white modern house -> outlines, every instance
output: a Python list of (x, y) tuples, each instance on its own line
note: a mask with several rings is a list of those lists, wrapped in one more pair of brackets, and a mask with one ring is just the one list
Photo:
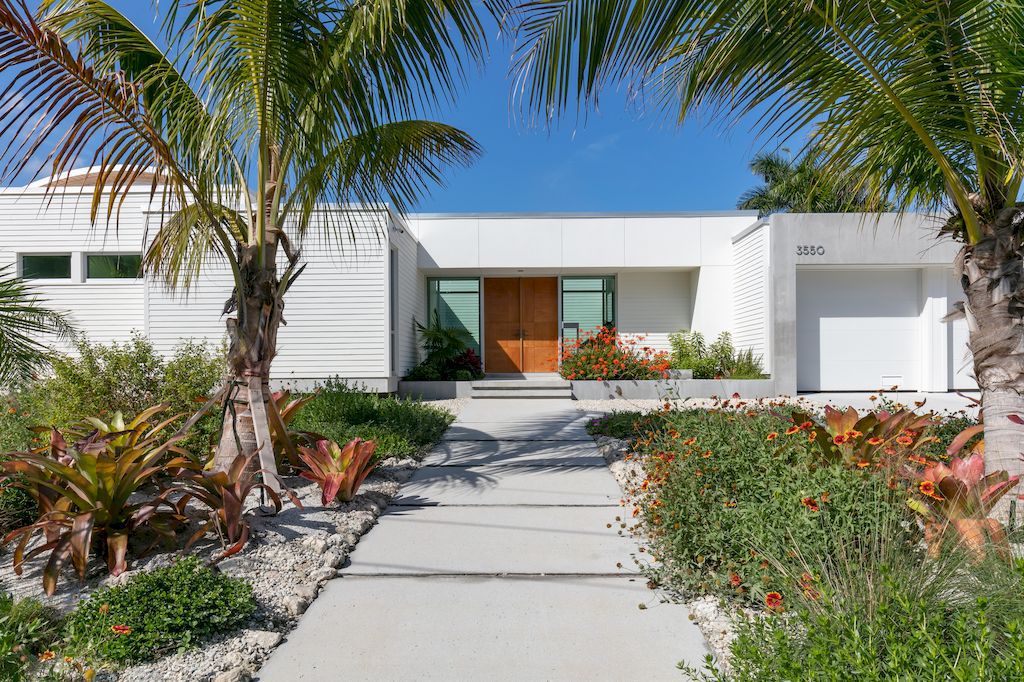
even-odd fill
[[(956, 245), (936, 240), (937, 221), (924, 216), (866, 218), (851, 214), (781, 214), (764, 221), (747, 212), (639, 214), (418, 214), (403, 218), (386, 208), (343, 208), (356, 218), (355, 238), (339, 242), (312, 235), (301, 248), (307, 268), (288, 295), (274, 379), (303, 386), (336, 376), (381, 391), (395, 391), (400, 377), (420, 360), (414, 322), (426, 322), (436, 312), (443, 322), (470, 331), (488, 373), (549, 373), (557, 370), (559, 340), (612, 322), (622, 333), (647, 336), (647, 345), (668, 349), (668, 334), (686, 328), (711, 336), (730, 330), (736, 345), (760, 353), (778, 392), (875, 390), (898, 384), (902, 389), (935, 392), (973, 388), (964, 324), (941, 321), (961, 293), (951, 268)], [(169, 352), (182, 338), (221, 340), (224, 326), (221, 310), (232, 289), (225, 265), (211, 261), (201, 281), (186, 292), (170, 292), (153, 278), (137, 276), (141, 253), (163, 216), (144, 186), (128, 195), (117, 222), (90, 227), (88, 177), (81, 172), (48, 196), (46, 179), (27, 187), (0, 189), (0, 265), (13, 265), (54, 308), (64, 309), (94, 342), (125, 340), (134, 332), (146, 335), (161, 352)]]

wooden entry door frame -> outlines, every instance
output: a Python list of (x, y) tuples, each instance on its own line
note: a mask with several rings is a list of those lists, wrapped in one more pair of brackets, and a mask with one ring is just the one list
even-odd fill
[(559, 316), (558, 277), (486, 277), (483, 282), (484, 296), (483, 314), (484, 318), (484, 359), (485, 371), (493, 373), (535, 373), (556, 372), (558, 368), (558, 328)]

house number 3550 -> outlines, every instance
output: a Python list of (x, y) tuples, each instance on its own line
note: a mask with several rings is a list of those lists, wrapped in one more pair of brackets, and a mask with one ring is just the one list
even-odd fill
[(818, 245), (798, 245), (796, 248), (796, 254), (802, 256), (825, 255), (825, 250), (824, 246)]

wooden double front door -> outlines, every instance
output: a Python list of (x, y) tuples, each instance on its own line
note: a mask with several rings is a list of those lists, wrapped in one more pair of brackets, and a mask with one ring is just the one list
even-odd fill
[(484, 370), (491, 373), (557, 372), (558, 366), (558, 277), (533, 277), (529, 278), (484, 278)]

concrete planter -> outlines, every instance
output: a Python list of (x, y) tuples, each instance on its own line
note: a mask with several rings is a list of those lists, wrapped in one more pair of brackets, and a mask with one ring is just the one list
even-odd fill
[(750, 380), (707, 380), (685, 379), (657, 380), (571, 381), (572, 391), (575, 400), (620, 400), (706, 398), (715, 396), (727, 398), (737, 392), (743, 399), (776, 397), (775, 383), (774, 379)]
[(400, 381), (398, 385), (398, 394), (403, 397), (411, 397), (426, 400), (436, 400), (471, 397), (473, 381)]

